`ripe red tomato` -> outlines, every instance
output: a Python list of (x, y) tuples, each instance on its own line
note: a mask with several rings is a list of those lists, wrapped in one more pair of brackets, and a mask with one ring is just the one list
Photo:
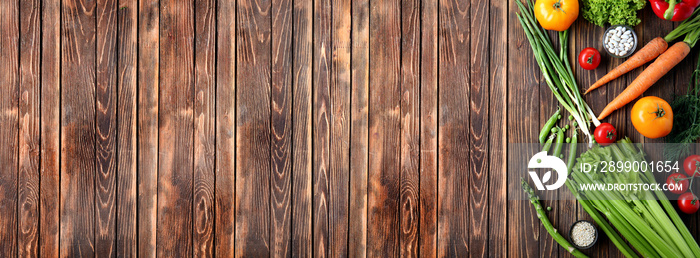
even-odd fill
[(683, 212), (687, 214), (693, 214), (698, 211), (699, 208), (700, 210), (700, 200), (698, 200), (697, 196), (689, 192), (684, 194), (683, 194), (679, 197), (678, 202), (679, 209)]
[(582, 50), (580, 54), (578, 60), (580, 65), (583, 69), (590, 70), (596, 69), (600, 63), (601, 59), (601, 56), (598, 50), (594, 48), (589, 47)]
[[(689, 182), (688, 178), (684, 175), (680, 173), (674, 173), (667, 177), (666, 184), (669, 185), (669, 190), (670, 192), (676, 194), (681, 194), (685, 192), (686, 192), (689, 187)], [(672, 183), (674, 186), (674, 188), (671, 187)]]
[(611, 144), (615, 142), (617, 137), (617, 134), (615, 128), (609, 123), (602, 123), (595, 129), (594, 134), (594, 138), (596, 142), (602, 146), (606, 146)]
[(684, 170), (688, 175), (692, 177), (694, 175), (698, 168), (698, 164), (700, 163), (700, 155), (692, 155), (687, 157), (684, 161), (683, 166)]

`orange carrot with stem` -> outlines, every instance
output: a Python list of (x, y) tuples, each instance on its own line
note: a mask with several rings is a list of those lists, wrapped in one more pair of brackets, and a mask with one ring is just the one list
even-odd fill
[(654, 84), (670, 70), (684, 59), (689, 53), (692, 46), (688, 43), (684, 41), (675, 43), (675, 44), (662, 54), (637, 77), (628, 87), (606, 106), (598, 117), (599, 121), (606, 117), (614, 111), (622, 107), (639, 96)]
[(586, 94), (595, 89), (615, 79), (636, 68), (641, 66), (657, 57), (668, 49), (668, 42), (659, 36), (648, 43), (641, 49), (626, 61), (612, 70), (588, 88), (584, 94)]

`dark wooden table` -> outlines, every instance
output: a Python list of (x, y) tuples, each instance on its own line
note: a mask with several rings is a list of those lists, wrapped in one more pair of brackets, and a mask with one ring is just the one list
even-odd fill
[[(518, 181), (524, 171), (507, 171), (507, 164), (523, 158), (507, 150), (507, 143), (535, 142), (540, 126), (557, 106), (543, 79), (515, 15), (515, 2), (498, 0), (238, 0), (2, 0), (0, 8), (0, 257), (157, 256), (317, 257), (476, 256), (511, 257), (564, 257), (569, 255), (548, 236), (528, 202), (507, 199), (508, 194), (522, 195)], [(698, 55), (696, 51), (645, 94), (670, 99), (674, 93), (684, 93)], [(555, 226), (565, 233), (573, 221), (587, 217), (574, 201), (545, 201)], [(573, 27), (571, 57), (586, 47), (599, 47), (603, 30), (580, 19)], [(597, 113), (639, 73), (641, 68), (586, 97)], [(642, 12), (643, 22), (635, 29), (643, 43), (670, 30), (676, 25), (657, 19), (648, 8)], [(575, 67), (579, 84), (585, 87), (622, 61), (604, 57), (601, 67), (591, 72)], [(636, 142), (655, 142), (638, 136), (628, 120), (629, 107), (607, 119)], [(622, 256), (605, 237), (586, 253), (598, 256)], [(697, 237), (698, 215), (682, 217)]]

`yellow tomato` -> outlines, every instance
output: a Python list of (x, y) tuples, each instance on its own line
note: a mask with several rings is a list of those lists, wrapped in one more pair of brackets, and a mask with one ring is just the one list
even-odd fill
[(537, 0), (534, 6), (535, 15), (539, 23), (543, 28), (548, 30), (563, 31), (567, 30), (577, 18), (579, 13), (579, 4), (578, 0)]
[(631, 111), (631, 118), (633, 125), (638, 132), (648, 138), (658, 138), (666, 136), (671, 132), (673, 125), (673, 113), (669, 104), (663, 99), (653, 96), (649, 96), (640, 99), (636, 102)]

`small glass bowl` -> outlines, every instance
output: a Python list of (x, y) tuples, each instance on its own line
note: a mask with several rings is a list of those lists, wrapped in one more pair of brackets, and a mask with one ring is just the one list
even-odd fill
[[(573, 246), (580, 250), (588, 249), (595, 245), (598, 239), (599, 233), (598, 234), (598, 229), (595, 224), (589, 221), (585, 220), (579, 220), (572, 224), (572, 225), (569, 232), (569, 240)], [(594, 239), (592, 243), (590, 245), (586, 246), (578, 246), (575, 242), (572, 235), (573, 231), (575, 225), (584, 222), (588, 223), (592, 225), (594, 229)]]
[[(603, 47), (603, 48), (607, 54), (613, 57), (618, 58), (626, 58), (630, 56), (635, 52), (638, 45), (638, 38), (636, 33), (633, 28), (625, 25), (613, 25), (608, 28), (603, 34), (601, 40)], [(605, 36), (610, 30), (614, 30), (618, 27), (622, 27), (626, 29), (631, 31), (631, 34), (633, 38), (633, 44), (631, 49), (625, 55), (621, 56), (616, 55), (610, 51), (608, 49), (605, 43)]]

